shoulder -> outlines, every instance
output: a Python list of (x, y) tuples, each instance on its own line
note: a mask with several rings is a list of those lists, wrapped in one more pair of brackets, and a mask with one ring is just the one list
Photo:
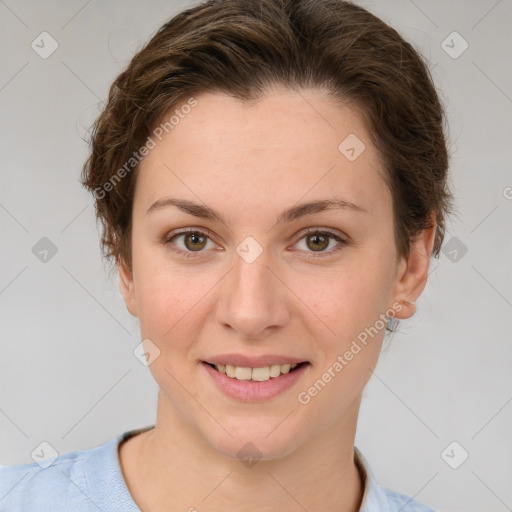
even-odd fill
[[(76, 451), (58, 456), (57, 459), (12, 466), (0, 466), (0, 512), (14, 511), (33, 512), (42, 512), (59, 510), (88, 512), (93, 510), (97, 512), (98, 508), (105, 511), (118, 509), (119, 503), (113, 503), (112, 499), (115, 495), (116, 485), (120, 486), (118, 469), (117, 447), (119, 442), (126, 433), (111, 439), (100, 446), (84, 450)], [(112, 506), (108, 508), (101, 508), (110, 502)]]
[(376, 481), (374, 474), (367, 459), (363, 456), (360, 450), (355, 447), (355, 461), (364, 482), (364, 494), (359, 512), (435, 512), (434, 510), (424, 505), (410, 497), (382, 486)]
[(379, 486), (382, 493), (386, 500), (389, 507), (389, 510), (405, 512), (436, 512), (432, 509), (424, 505), (410, 497), (392, 490)]
[[(29, 464), (0, 467), (0, 511), (20, 510), (27, 511), (38, 509), (43, 511), (50, 510), (49, 506), (58, 507), (73, 501), (77, 501), (77, 490), (84, 487), (86, 477), (83, 471), (84, 460), (94, 461), (94, 450), (84, 450), (65, 454), (59, 457), (47, 467), (34, 462)], [(79, 500), (80, 505), (84, 506), (83, 510), (88, 510), (83, 501)]]

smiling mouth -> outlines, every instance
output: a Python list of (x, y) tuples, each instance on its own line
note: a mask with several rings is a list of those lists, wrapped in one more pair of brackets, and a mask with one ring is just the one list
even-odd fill
[(278, 364), (256, 368), (242, 367), (226, 364), (215, 364), (204, 361), (204, 363), (230, 378), (236, 380), (262, 382), (277, 378), (288, 373), (292, 373), (302, 366), (311, 364), (306, 361), (296, 364)]

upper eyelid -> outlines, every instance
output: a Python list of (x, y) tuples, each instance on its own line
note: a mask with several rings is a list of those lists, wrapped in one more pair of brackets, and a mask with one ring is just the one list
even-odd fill
[(184, 228), (181, 230), (174, 230), (168, 234), (164, 235), (164, 240), (169, 241), (181, 235), (192, 233), (196, 233), (204, 235), (212, 241), (214, 241), (212, 236), (212, 232), (206, 228)]

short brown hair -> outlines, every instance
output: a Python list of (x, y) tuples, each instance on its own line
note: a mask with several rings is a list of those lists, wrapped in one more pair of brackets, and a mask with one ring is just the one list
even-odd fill
[[(350, 2), (338, 0), (210, 0), (183, 11), (164, 24), (112, 83), (106, 105), (92, 127), (90, 155), (82, 168), (82, 182), (95, 196), (97, 217), (103, 228), (101, 243), (104, 256), (131, 266), (131, 217), (138, 164), (137, 155), (165, 114), (192, 96), (205, 92), (224, 92), (242, 101), (256, 101), (273, 87), (326, 89), (331, 99), (354, 105), (360, 112), (386, 171), (386, 181), (393, 199), (394, 231), (398, 256), (409, 256), (411, 244), (422, 230), (431, 227), (430, 214), (434, 213), (437, 225), (433, 253), (438, 258), (445, 231), (445, 215), (452, 211), (452, 197), (447, 184), (448, 154), (443, 130), (444, 112), (426, 62), (394, 29), (366, 10)], [(127, 162), (131, 162), (133, 169), (127, 168)]]

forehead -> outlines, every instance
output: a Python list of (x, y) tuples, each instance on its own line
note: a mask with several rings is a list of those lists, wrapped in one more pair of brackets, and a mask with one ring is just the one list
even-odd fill
[(362, 119), (355, 108), (335, 103), (325, 95), (316, 91), (275, 90), (257, 101), (245, 104), (231, 96), (221, 93), (206, 93), (195, 96), (197, 104), (179, 118), (179, 122), (163, 137), (142, 161), (137, 186), (137, 197), (145, 204), (156, 201), (164, 193), (181, 194), (191, 199), (198, 198), (212, 200), (222, 209), (227, 198), (234, 204), (245, 202), (257, 208), (265, 198), (267, 202), (293, 204), (302, 199), (328, 198), (334, 195), (361, 204), (370, 211), (375, 210), (379, 202), (389, 200), (378, 155), (370, 140)]

